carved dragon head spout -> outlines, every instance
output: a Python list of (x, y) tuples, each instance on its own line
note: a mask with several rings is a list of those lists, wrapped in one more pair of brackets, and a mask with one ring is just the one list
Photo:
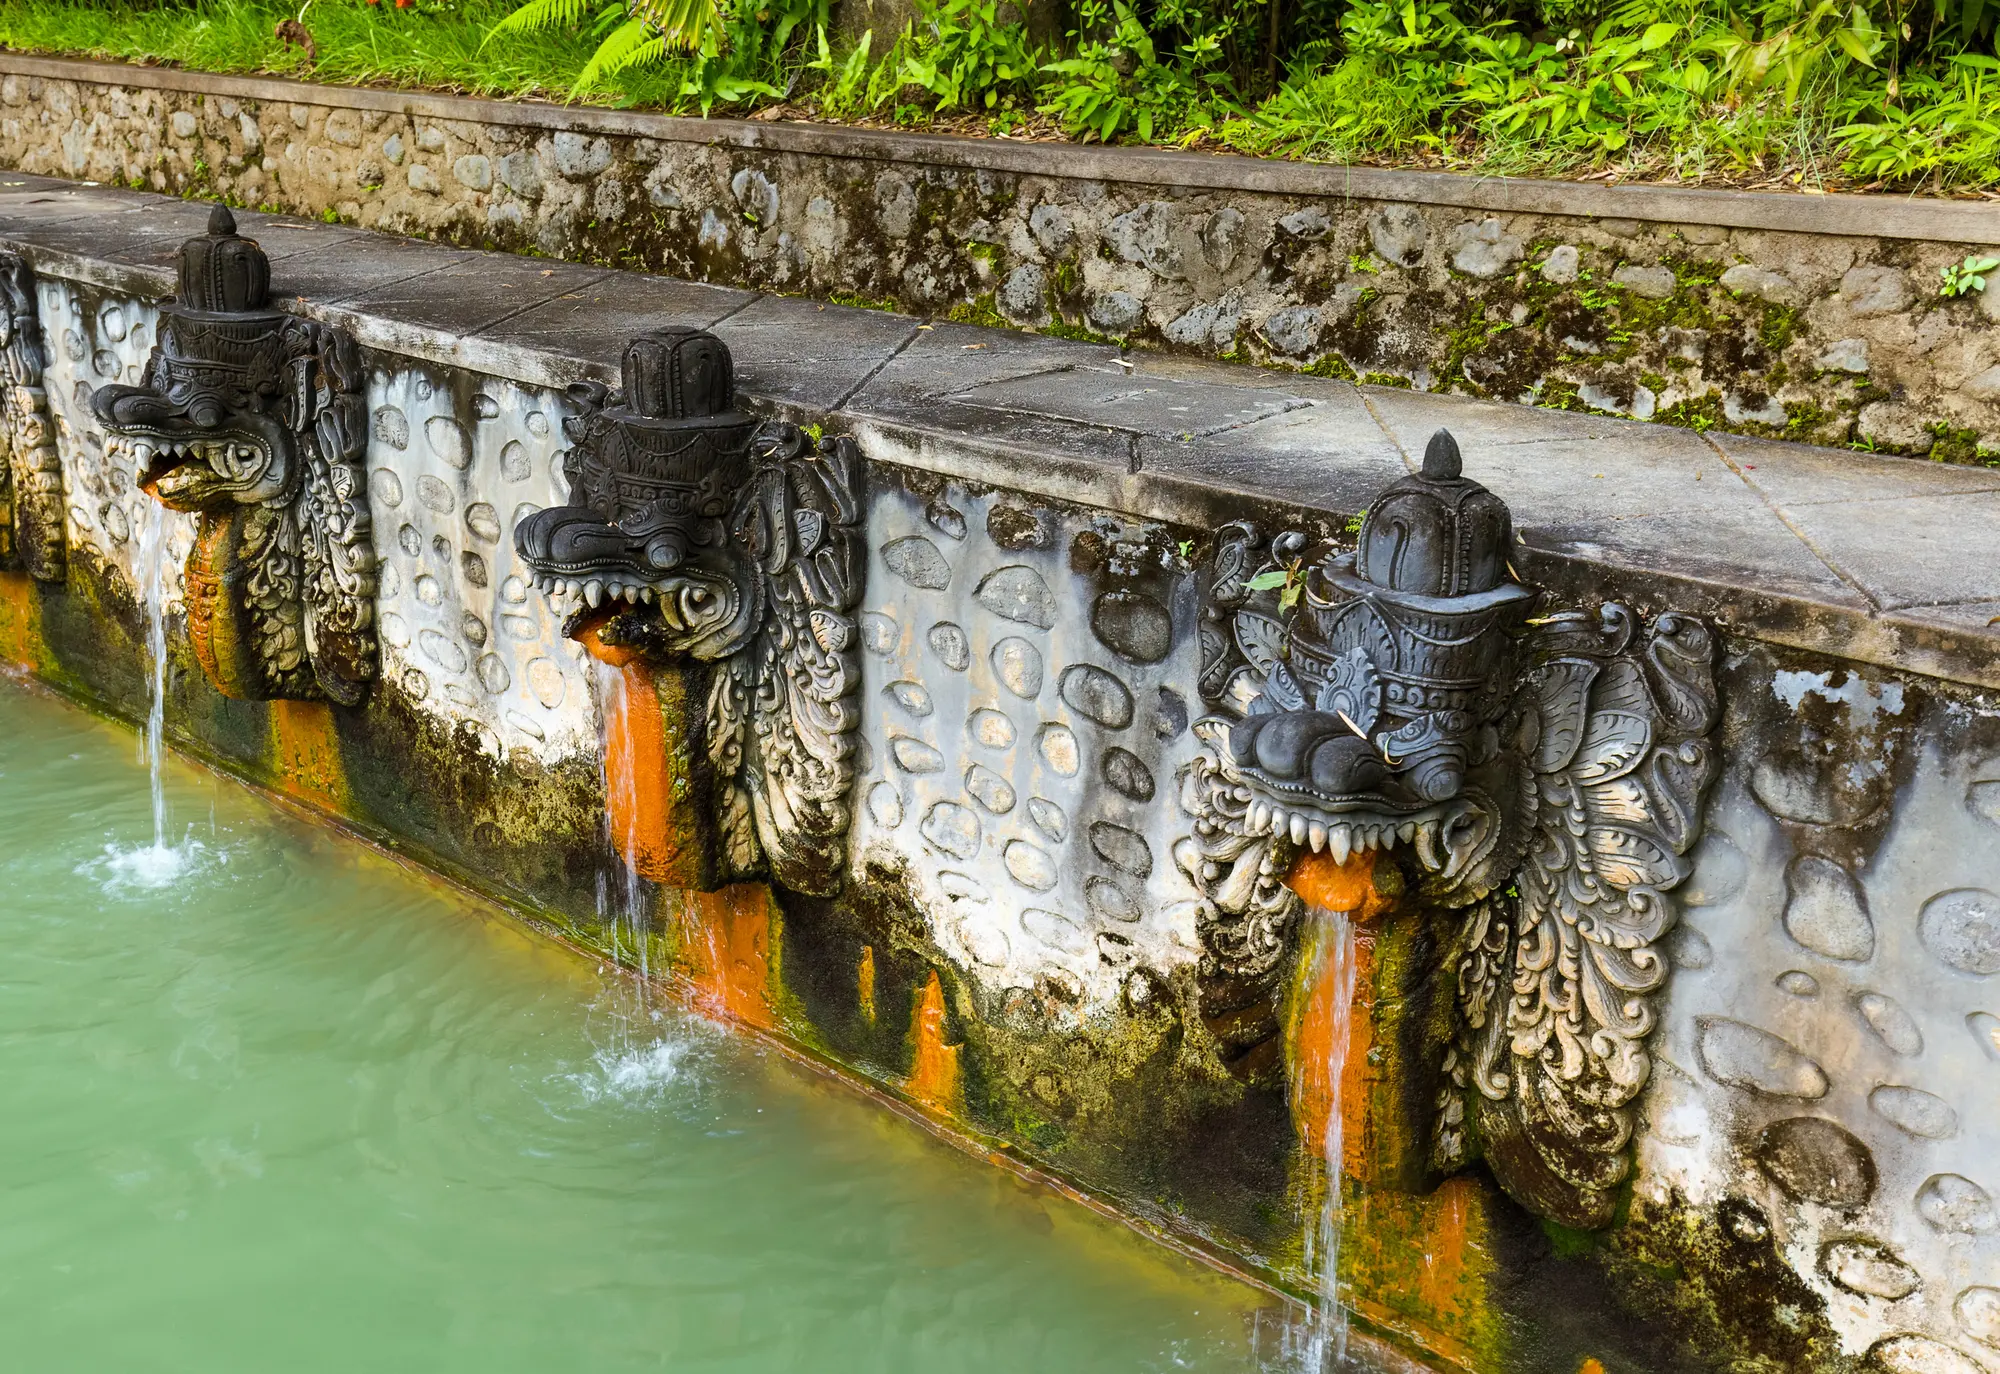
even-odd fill
[(578, 411), (562, 422), (571, 446), (565, 467), (571, 503), (534, 513), (516, 528), (516, 546), (544, 592), (563, 591), (580, 606), (567, 629), (573, 638), (592, 627), (661, 656), (717, 661), (743, 650), (757, 624), (755, 561), (743, 558), (732, 527), (740, 496), (750, 483), (758, 422), (735, 407), (731, 358), (722, 341), (697, 329), (670, 326), (641, 335), (625, 348), (619, 392), (590, 381), (569, 388)]
[(1533, 1210), (1575, 1227), (1606, 1225), (1628, 1168), (1633, 1100), (1648, 1079), (1652, 1002), (1668, 978), (1661, 941), (1676, 918), (1670, 892), (1685, 877), (1713, 764), (1708, 739), (1717, 717), (1712, 635), (1699, 620), (1667, 613), (1645, 626), (1624, 606), (1527, 616), (1538, 595), (1512, 573), (1512, 517), (1498, 497), (1463, 476), (1457, 444), (1442, 430), (1431, 442), (1420, 474), (1394, 483), (1370, 506), (1353, 554), (1286, 533), (1264, 545), (1249, 525), (1223, 530), (1204, 617), (1202, 691), (1217, 712), (1194, 727), (1205, 748), (1183, 775), (1182, 802), (1194, 825), (1175, 856), (1202, 894), (1204, 999), (1231, 1062), (1250, 1063), (1277, 1023), (1254, 1002), (1276, 995), (1303, 903), (1285, 884), (1301, 854), (1392, 851), (1415, 890), (1450, 923), (1445, 966), (1431, 971), (1456, 995), (1456, 1037), (1440, 1066), (1432, 1162), (1452, 1170), (1483, 1156), (1504, 1188)]
[(569, 503), (533, 513), (515, 528), (516, 546), (543, 592), (572, 606), (563, 630), (604, 661), (712, 664), (704, 724), (706, 757), (715, 777), (713, 881), (722, 883), (763, 871), (800, 892), (825, 893), (837, 889), (845, 860), (860, 680), (855, 612), (864, 574), (859, 452), (851, 439), (812, 440), (794, 424), (757, 421), (736, 406), (731, 357), (723, 341), (696, 328), (664, 327), (637, 337), (624, 349), (620, 390), (589, 381), (569, 388), (575, 413), (564, 420)]
[(138, 484), (168, 508), (201, 515), (196, 547), (187, 565), (190, 634), (208, 677), (224, 694), (245, 699), (320, 698), (356, 705), (378, 669), (372, 613), (376, 574), (364, 480), (365, 408), (358, 354), (346, 334), (271, 308), (269, 260), (253, 240), (240, 236), (228, 208), (215, 207), (206, 234), (184, 242), (178, 258), (178, 296), (162, 306), (158, 336), (141, 386), (107, 385), (92, 395), (92, 410), (108, 431), (128, 441), (139, 457)]
[(1516, 631), (1534, 598), (1510, 574), (1511, 517), (1501, 500), (1462, 474), (1458, 445), (1442, 430), (1431, 442), (1420, 474), (1401, 480), (1382, 493), (1364, 519), (1356, 552), (1310, 559), (1303, 538), (1284, 535), (1272, 548), (1283, 579), (1298, 607), (1285, 627), (1247, 608), (1239, 613), (1234, 632), (1246, 651), (1268, 658), (1260, 690), (1249, 696), (1250, 679), (1238, 679), (1246, 716), (1232, 726), (1205, 725), (1209, 737), (1226, 733), (1229, 765), (1254, 795), (1249, 824), (1345, 862), (1352, 853), (1414, 842), (1436, 895), (1472, 901), (1492, 887), (1510, 762), (1498, 736)]
[(287, 315), (269, 308), (269, 261), (254, 242), (238, 235), (231, 211), (218, 205), (211, 214), (207, 235), (185, 241), (178, 258), (179, 295), (161, 308), (160, 340), (141, 386), (104, 386), (93, 396), (93, 408), (109, 430), (134, 442), (143, 459), (138, 483), (172, 510), (206, 511), (286, 499), (299, 479), (282, 410), (287, 400)]

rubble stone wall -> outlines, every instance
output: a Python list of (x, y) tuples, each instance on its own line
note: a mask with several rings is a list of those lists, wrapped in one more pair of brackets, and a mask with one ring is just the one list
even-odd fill
[(17, 169), (173, 192), (415, 235), (949, 318), (1276, 365), (1338, 377), (1962, 462), (1990, 461), (2000, 441), (2000, 292), (1940, 296), (1940, 271), (2000, 240), (1990, 207), (1849, 197), (1762, 196), (1521, 182), (1264, 164), (1245, 160), (561, 109), (0, 57), (0, 159)]

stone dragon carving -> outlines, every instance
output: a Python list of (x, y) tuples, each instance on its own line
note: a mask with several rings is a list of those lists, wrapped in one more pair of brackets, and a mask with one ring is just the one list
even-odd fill
[(543, 591), (571, 605), (564, 633), (590, 646), (659, 663), (712, 664), (704, 723), (705, 755), (714, 776), (718, 883), (752, 875), (767, 861), (771, 877), (803, 893), (837, 889), (845, 859), (859, 719), (859, 635), (855, 612), (865, 573), (858, 447), (848, 438), (814, 440), (789, 422), (759, 422), (736, 407), (731, 357), (721, 340), (700, 330), (668, 326), (639, 336), (623, 352), (621, 390), (586, 381), (569, 388), (576, 413), (563, 421), (571, 446), (563, 460), (571, 503), (536, 512), (516, 526), (515, 545)]
[(1686, 877), (1715, 760), (1708, 738), (1718, 720), (1711, 631), (1697, 619), (1664, 613), (1647, 625), (1622, 604), (1528, 618), (1537, 596), (1512, 574), (1512, 518), (1501, 500), (1462, 474), (1458, 445), (1442, 430), (1430, 442), (1421, 473), (1391, 485), (1368, 511), (1351, 555), (1288, 532), (1264, 546), (1247, 524), (1222, 531), (1203, 629), (1202, 695), (1216, 711), (1195, 725), (1202, 751), (1182, 776), (1182, 804), (1195, 823), (1175, 854), (1200, 892), (1205, 976), (1241, 1055), (1276, 1028), (1272, 1017), (1243, 1014), (1256, 992), (1268, 1003), (1304, 905), (1284, 881), (1300, 853), (1402, 852), (1416, 894), (1452, 917), (1456, 1032), (1445, 1053), (1431, 1150), (1436, 1167), (1456, 1170), (1482, 1154), (1504, 1188), (1530, 1209), (1574, 1227), (1605, 1226), (1628, 1165), (1634, 1099), (1647, 1081), (1654, 1001), (1670, 973), (1661, 941), (1677, 917), (1670, 891)]
[(238, 235), (232, 213), (218, 205), (205, 235), (188, 240), (179, 251), (179, 294), (162, 308), (158, 334), (141, 386), (107, 385), (94, 392), (91, 409), (109, 432), (129, 442), (140, 458), (139, 486), (167, 507), (198, 515), (197, 539), (184, 569), (190, 638), (208, 679), (225, 695), (241, 699), (326, 699), (350, 707), (362, 701), (379, 669), (374, 610), (377, 575), (365, 481), (366, 407), (359, 351), (345, 332), (271, 308), (268, 259), (252, 240)]
[(48, 357), (38, 315), (33, 271), (18, 254), (0, 251), (0, 389), (4, 389), (4, 418), (0, 418), (0, 445), (4, 445), (6, 462), (0, 465), (0, 557), (40, 581), (59, 582), (65, 579), (66, 561), (63, 478), (55, 431), (42, 380)]

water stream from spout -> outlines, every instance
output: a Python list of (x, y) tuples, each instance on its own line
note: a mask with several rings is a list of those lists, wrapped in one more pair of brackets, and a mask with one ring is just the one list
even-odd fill
[(599, 875), (597, 898), (598, 914), (608, 928), (613, 957), (637, 970), (642, 980), (650, 978), (646, 891), (636, 864), (640, 851), (638, 785), (633, 769), (638, 745), (633, 736), (630, 683), (624, 669), (600, 662), (595, 664), (600, 703), (600, 748), (606, 791), (605, 825), (611, 861)]
[(1303, 1265), (1316, 1291), (1311, 1310), (1261, 1334), (1262, 1365), (1273, 1374), (1325, 1374), (1347, 1368), (1348, 1318), (1339, 1290), (1345, 1137), (1341, 1095), (1350, 1045), (1357, 976), (1357, 952), (1353, 913), (1309, 905), (1301, 922), (1296, 1011), (1292, 1027), (1290, 1095), (1295, 1124), (1305, 1149), (1317, 1211), (1306, 1218), (1303, 1230)]
[(167, 662), (166, 629), (166, 510), (159, 503), (147, 500), (139, 540), (139, 571), (148, 624), (148, 645), (151, 673), (151, 693), (143, 752), (149, 765), (155, 854), (162, 864), (171, 852), (166, 835), (167, 817), (163, 776), (165, 698)]
[(1305, 952), (1314, 962), (1309, 994), (1308, 1020), (1323, 1020), (1323, 1035), (1301, 1035), (1301, 1052), (1295, 1067), (1297, 1099), (1324, 1113), (1319, 1131), (1324, 1193), (1318, 1217), (1305, 1231), (1305, 1266), (1317, 1279), (1318, 1301), (1306, 1333), (1303, 1366), (1314, 1374), (1339, 1369), (1345, 1362), (1348, 1330), (1347, 1313), (1339, 1299), (1338, 1274), (1342, 1225), (1344, 1141), (1342, 1097), (1356, 980), (1355, 933), (1350, 913), (1313, 908), (1307, 913), (1312, 947)]

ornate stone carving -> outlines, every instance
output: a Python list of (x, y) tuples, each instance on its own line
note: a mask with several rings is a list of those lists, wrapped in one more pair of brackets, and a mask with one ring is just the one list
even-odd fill
[(855, 609), (865, 574), (858, 449), (850, 438), (813, 440), (792, 423), (758, 421), (736, 407), (730, 353), (718, 338), (696, 329), (669, 327), (643, 334), (625, 348), (620, 391), (590, 381), (569, 388), (577, 413), (563, 421), (571, 446), (564, 459), (570, 504), (539, 511), (516, 526), (516, 546), (545, 593), (563, 595), (574, 607), (564, 633), (600, 650), (660, 662), (712, 663), (705, 719), (705, 755), (715, 774), (716, 881), (724, 882), (768, 868), (772, 878), (803, 892), (825, 893), (839, 886), (850, 818), (860, 677)]
[(1536, 595), (1513, 578), (1511, 517), (1500, 499), (1463, 476), (1456, 442), (1441, 430), (1428, 447), (1422, 473), (1391, 485), (1366, 515), (1357, 552), (1343, 555), (1288, 533), (1263, 548), (1247, 525), (1222, 531), (1204, 628), (1203, 695), (1218, 712), (1195, 725), (1204, 750), (1183, 776), (1183, 803), (1195, 823), (1176, 855), (1205, 898), (1199, 920), (1211, 986), (1270, 994), (1303, 904), (1282, 882), (1299, 852), (1400, 851), (1422, 898), (1457, 915), (1458, 940), (1449, 955), (1458, 1011), (1435, 1127), (1435, 1163), (1452, 1170), (1481, 1150), (1505, 1188), (1531, 1209), (1576, 1227), (1605, 1225), (1628, 1161), (1633, 1099), (1647, 1080), (1654, 1001), (1670, 971), (1662, 940), (1677, 916), (1669, 891), (1685, 877), (1715, 759), (1707, 739), (1718, 718), (1711, 633), (1699, 620), (1664, 613), (1645, 626), (1623, 605), (1527, 618)]
[(198, 534), (185, 569), (190, 639), (209, 679), (223, 694), (240, 699), (329, 699), (344, 706), (360, 703), (379, 668), (373, 609), (377, 577), (365, 483), (366, 408), (359, 352), (345, 332), (272, 309), (269, 300), (269, 260), (253, 241), (238, 235), (231, 212), (217, 206), (206, 235), (186, 241), (179, 254), (179, 295), (164, 305), (144, 384), (103, 386), (92, 396), (92, 410), (108, 431), (131, 441), (139, 454), (139, 485), (169, 508), (198, 514)]
[(33, 271), (16, 253), (0, 252), (0, 388), (4, 388), (4, 417), (0, 419), (0, 444), (5, 447), (6, 463), (0, 467), (0, 556), (40, 581), (62, 582), (67, 571), (62, 470), (42, 377), (48, 358), (39, 320)]

